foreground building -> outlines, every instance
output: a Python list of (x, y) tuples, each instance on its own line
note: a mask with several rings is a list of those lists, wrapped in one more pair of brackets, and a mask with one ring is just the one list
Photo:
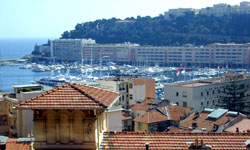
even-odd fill
[(101, 145), (101, 149), (106, 150), (112, 149), (116, 149), (143, 150), (159, 149), (164, 150), (172, 150), (176, 149), (187, 150), (227, 150), (231, 149), (238, 150), (249, 150), (250, 146), (250, 133), (177, 133), (155, 132), (141, 132), (143, 133), (137, 132), (105, 132), (104, 135), (103, 141)]
[(43, 94), (43, 87), (40, 85), (36, 84), (33, 84), (29, 85), (18, 85), (13, 87), (14, 91), (15, 92), (9, 93), (7, 93), (3, 94), (2, 100), (0, 102), (0, 114), (1, 114), (0, 118), (1, 122), (0, 129), (1, 135), (7, 135), (10, 137), (26, 137), (33, 133), (33, 129), (34, 127), (32, 117), (33, 119), (33, 112), (29, 110), (16, 110), (14, 109), (17, 104), (21, 102), (41, 94), (42, 92)]
[(67, 84), (48, 91), (39, 96), (38, 96), (19, 104), (16, 108), (23, 110), (32, 109), (34, 113), (34, 133), (35, 141), (33, 146), (35, 150), (44, 149), (99, 149), (99, 144), (101, 143), (102, 139), (103, 132), (108, 130), (108, 128), (110, 121), (116, 121), (114, 120), (108, 120), (109, 116), (108, 110), (111, 108), (114, 103), (118, 100), (119, 94), (117, 93), (97, 88), (79, 84)]

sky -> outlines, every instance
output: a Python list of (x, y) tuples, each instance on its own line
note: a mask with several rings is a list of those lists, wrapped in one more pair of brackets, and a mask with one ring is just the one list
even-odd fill
[(176, 8), (202, 8), (211, 6), (218, 3), (225, 3), (238, 6), (241, 0), (0, 0), (0, 38), (47, 38), (51, 37), (55, 38), (59, 38), (64, 31), (73, 30), (76, 24), (101, 19), (117, 18), (124, 19), (128, 17), (147, 16), (153, 17), (163, 13), (169, 9)]

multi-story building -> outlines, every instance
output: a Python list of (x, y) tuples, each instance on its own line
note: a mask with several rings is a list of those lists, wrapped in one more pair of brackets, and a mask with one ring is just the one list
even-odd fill
[(165, 85), (165, 99), (169, 100), (170, 102), (181, 106), (194, 108), (194, 110), (198, 111), (202, 111), (205, 107), (210, 108), (215, 108), (216, 106), (219, 102), (223, 91), (225, 86), (233, 80), (230, 79), (234, 78), (233, 81), (235, 81), (237, 85), (243, 85), (243, 87), (247, 87), (248, 92), (249, 91), (250, 79), (243, 75), (230, 74), (226, 74), (222, 77), (217, 78), (200, 80), (196, 81), (184, 82), (168, 84)]
[(191, 46), (169, 47), (162, 46), (160, 47), (147, 46), (133, 47), (132, 48), (134, 51), (135, 56), (133, 58), (134, 62), (129, 62), (136, 64), (147, 64), (152, 65), (157, 64), (161, 65), (188, 66), (192, 66), (196, 65), (203, 66), (220, 66), (225, 65), (234, 66), (245, 67), (249, 66), (250, 62), (250, 43), (244, 44), (236, 44), (232, 43), (226, 44), (215, 43), (204, 46), (197, 47)]
[(185, 15), (185, 13), (191, 12), (196, 14), (200, 14), (209, 16), (213, 15), (219, 17), (219, 16), (235, 14), (250, 14), (250, 2), (249, 2), (244, 1), (239, 4), (241, 5), (230, 6), (232, 5), (224, 4), (225, 3), (214, 4), (213, 7), (209, 7), (203, 8), (196, 10), (195, 10), (191, 8), (185, 8), (169, 9), (169, 11), (165, 12), (164, 13), (164, 18), (166, 19), (170, 19), (171, 17), (169, 16), (177, 17)]
[(86, 44), (94, 44), (95, 42), (94, 40), (90, 39), (58, 39), (50, 42), (51, 53), (51, 57), (54, 62), (66, 62), (64, 61), (71, 62), (81, 62), (83, 59), (83, 52), (82, 54), (83, 46)]
[(119, 103), (122, 107), (123, 108), (127, 109), (134, 104), (135, 104), (142, 101), (147, 97), (150, 98), (154, 98), (155, 96), (155, 81), (154, 79), (140, 78), (134, 78), (117, 77), (113, 78), (109, 78), (98, 80), (97, 81), (100, 85), (100, 87), (106, 89), (116, 92), (120, 93)]
[[(9, 93), (4, 95), (1, 109), (6, 113), (2, 116), (3, 125), (8, 125), (8, 135), (12, 137), (12, 136), (17, 137), (15, 136), (22, 137), (26, 137), (33, 133), (33, 115), (32, 111), (28, 110), (16, 110), (14, 109), (17, 104), (23, 101), (31, 98), (41, 94), (43, 91), (43, 87), (39, 85), (33, 84), (35, 85), (22, 85), (14, 86), (14, 91), (13, 93)], [(5, 114), (7, 117), (7, 124), (5, 124), (6, 119)]]
[(115, 62), (119, 64), (127, 63), (133, 60), (131, 52), (132, 52), (131, 49), (132, 47), (136, 47), (140, 46), (138, 44), (124, 43), (122, 44), (88, 44), (83, 46), (83, 58), (85, 62), (90, 63), (92, 59), (92, 63), (98, 63), (103, 62), (101, 63), (108, 62)]
[[(124, 44), (120, 45), (118, 44), (112, 45), (114, 44), (91, 45), (93, 46), (88, 45), (84, 46), (83, 55), (85, 60), (91, 60), (91, 58), (97, 62), (106, 61), (108, 56), (108, 61), (117, 62), (115, 63), (122, 64), (147, 65), (153, 65), (158, 64), (162, 66), (172, 65), (175, 66), (192, 66), (196, 65), (201, 66), (208, 66), (212, 67), (221, 66), (231, 66), (246, 67), (250, 65), (250, 44), (237, 44), (231, 43), (225, 44), (215, 43), (204, 46), (197, 47), (191, 46), (181, 46), (177, 47), (161, 46), (150, 46), (128, 45)], [(92, 48), (92, 53), (90, 52)]]

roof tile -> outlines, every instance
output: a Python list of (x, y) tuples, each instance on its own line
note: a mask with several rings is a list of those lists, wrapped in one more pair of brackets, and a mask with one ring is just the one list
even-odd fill
[(67, 109), (75, 109), (73, 108), (82, 109), (96, 109), (107, 108), (119, 95), (119, 93), (113, 92), (99, 88), (89, 86), (82, 84), (67, 84), (60, 86), (48, 91), (47, 91), (40, 95), (23, 102), (18, 105), (17, 104), (17, 108), (24, 109), (62, 109), (60, 108)]

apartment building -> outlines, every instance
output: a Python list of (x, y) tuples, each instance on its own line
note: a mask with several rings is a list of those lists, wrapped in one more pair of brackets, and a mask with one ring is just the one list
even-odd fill
[(165, 99), (169, 100), (170, 102), (181, 106), (194, 108), (194, 110), (198, 111), (202, 111), (205, 107), (208, 108), (216, 108), (216, 104), (220, 101), (220, 97), (223, 91), (224, 91), (224, 87), (229, 83), (233, 81), (235, 81), (237, 85), (242, 85), (247, 88), (248, 92), (249, 91), (250, 79), (243, 75), (230, 74), (226, 74), (222, 77), (210, 79), (207, 79), (195, 81), (166, 84), (164, 89), (165, 93)]
[(169, 9), (169, 11), (164, 12), (164, 17), (166, 20), (171, 18), (171, 16), (174, 17), (184, 16), (186, 14), (184, 13), (189, 13), (200, 14), (209, 16), (213, 15), (219, 17), (224, 15), (239, 14), (250, 14), (250, 2), (242, 1), (244, 2), (240, 2), (240, 5), (236, 5), (232, 6), (224, 3), (214, 4), (213, 7), (208, 7), (195, 10), (196, 9), (190, 8), (185, 8)]
[(115, 62), (119, 64), (122, 64), (127, 63), (133, 60), (133, 56), (131, 48), (133, 47), (137, 47), (139, 46), (138, 44), (134, 44), (127, 42), (126, 42), (122, 44), (88, 44), (83, 46), (83, 58), (85, 62), (90, 63), (92, 59), (92, 63), (98, 63), (103, 62), (101, 63), (108, 62)]
[(118, 104), (122, 106), (122, 108), (127, 109), (134, 104), (135, 104), (144, 100), (146, 97), (151, 98), (155, 98), (155, 81), (154, 79), (140, 78), (131, 78), (120, 77), (116, 77), (112, 78), (108, 78), (95, 81), (99, 83), (101, 88), (107, 89), (112, 91), (120, 93), (120, 96)]
[(51, 59), (52, 57), (53, 62), (66, 62), (64, 61), (71, 62), (81, 62), (83, 58), (83, 55), (82, 51), (83, 49), (83, 45), (88, 44), (94, 44), (95, 42), (95, 40), (89, 39), (58, 39), (50, 41)]
[(196, 65), (201, 66), (220, 66), (227, 65), (232, 66), (245, 67), (249, 66), (250, 62), (250, 43), (245, 44), (241, 44), (229, 43), (227, 44), (216, 43), (203, 46), (197, 47), (191, 46), (169, 47), (162, 46), (162, 47), (145, 46), (135, 47), (131, 48), (135, 50), (134, 64), (147, 64), (152, 65), (157, 64), (167, 66), (165, 65), (184, 66), (192, 66)]
[[(14, 91), (13, 93), (8, 93), (3, 95), (3, 100), (1, 103), (1, 107), (0, 109), (5, 113), (2, 116), (3, 125), (7, 125), (8, 129), (7, 131), (9, 136), (12, 137), (26, 137), (31, 134), (33, 133), (33, 115), (32, 111), (28, 110), (15, 110), (15, 106), (21, 102), (41, 94), (43, 91), (43, 87), (39, 85), (35, 84), (33, 85), (21, 85), (15, 86), (13, 87)], [(0, 128), (0, 130), (2, 130), (1, 128), (7, 128), (4, 126)], [(7, 120), (7, 124), (6, 123)]]

